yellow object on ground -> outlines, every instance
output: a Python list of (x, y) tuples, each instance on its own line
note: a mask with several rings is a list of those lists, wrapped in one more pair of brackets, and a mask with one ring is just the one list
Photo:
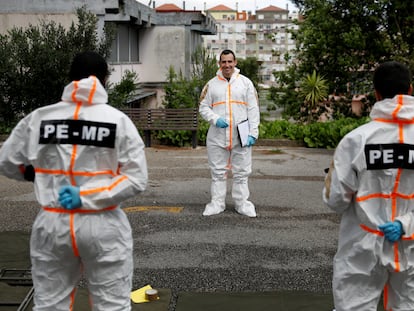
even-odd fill
[[(147, 297), (145, 292), (149, 289), (153, 289), (152, 288), (150, 285), (147, 285), (143, 287), (132, 292), (131, 293), (131, 300), (135, 303), (139, 303), (150, 302), (150, 301)], [(156, 298), (159, 299), (159, 298), (160, 297)]]

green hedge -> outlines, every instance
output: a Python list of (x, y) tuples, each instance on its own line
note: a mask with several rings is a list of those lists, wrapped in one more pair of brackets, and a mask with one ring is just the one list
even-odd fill
[[(286, 120), (266, 121), (262, 121), (259, 128), (260, 139), (288, 139), (303, 143), (306, 147), (313, 148), (325, 148), (330, 149), (335, 148), (344, 135), (357, 127), (369, 121), (368, 117), (363, 118), (345, 118), (334, 121), (324, 122), (317, 122), (308, 124), (296, 123), (290, 122)], [(160, 143), (168, 145), (179, 146), (191, 146), (191, 131), (166, 131), (157, 131), (154, 138), (158, 139)], [(200, 119), (199, 123), (198, 138), (198, 145), (205, 145), (206, 136), (209, 125), (206, 121)]]
[(304, 143), (305, 146), (312, 148), (325, 148), (330, 149), (335, 148), (341, 139), (349, 132), (359, 126), (369, 121), (368, 117), (363, 118), (345, 118), (333, 121), (325, 122), (316, 122), (308, 124), (297, 123), (293, 123), (286, 120), (269, 121), (265, 121), (260, 124), (260, 138), (272, 139), (278, 139), (283, 138), (293, 140)]

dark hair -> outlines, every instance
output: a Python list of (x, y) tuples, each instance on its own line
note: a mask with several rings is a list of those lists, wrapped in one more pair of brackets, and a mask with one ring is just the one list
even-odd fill
[(233, 51), (229, 49), (227, 49), (223, 50), (220, 54), (220, 58), (219, 58), (221, 61), (221, 56), (224, 55), (232, 54), (234, 58), (235, 61), (236, 59), (236, 57)]
[(410, 70), (407, 66), (401, 63), (394, 61), (389, 61), (379, 65), (376, 69), (374, 73), (373, 81), (375, 90), (384, 98), (392, 98), (396, 95), (401, 94), (408, 94), (412, 78)]
[(76, 54), (72, 62), (69, 74), (70, 81), (75, 81), (83, 79), (88, 77), (91, 75), (95, 75), (104, 86), (106, 78), (109, 74), (108, 65), (105, 59), (99, 54), (95, 52), (91, 51), (87, 51)]

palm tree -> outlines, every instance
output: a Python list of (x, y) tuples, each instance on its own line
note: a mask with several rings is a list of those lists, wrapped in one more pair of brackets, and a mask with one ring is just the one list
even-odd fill
[(308, 74), (306, 77), (301, 80), (299, 93), (302, 98), (303, 96), (304, 104), (304, 109), (307, 113), (309, 122), (317, 111), (319, 103), (325, 100), (328, 94), (328, 86), (327, 81), (314, 70), (312, 74)]

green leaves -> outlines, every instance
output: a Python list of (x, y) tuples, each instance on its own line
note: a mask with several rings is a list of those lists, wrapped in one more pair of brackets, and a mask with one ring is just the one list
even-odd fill
[(351, 91), (347, 87), (347, 83), (352, 82), (356, 72), (367, 72), (366, 79), (371, 80), (371, 73), (378, 63), (390, 59), (395, 59), (410, 65), (414, 70), (414, 19), (413, 15), (414, 9), (414, 2), (403, 0), (368, 0), (364, 1), (354, 0), (293, 0), (305, 17), (294, 35), (297, 43), (297, 58), (300, 62), (298, 66), (299, 73), (303, 76), (315, 70), (326, 78), (330, 93), (342, 94)]
[(109, 54), (109, 35), (104, 38), (99, 38), (97, 32), (97, 18), (93, 13), (87, 12), (83, 7), (77, 10), (77, 24), (73, 23), (68, 30), (53, 21), (42, 21), (37, 25), (31, 25), (24, 29), (15, 27), (9, 30), (7, 34), (0, 36), (0, 120), (5, 128), (10, 128), (22, 117), (36, 108), (56, 102), (60, 99), (63, 88), (68, 82), (68, 74), (71, 61), (74, 55), (79, 52), (88, 50), (99, 51), (105, 56)]
[(133, 98), (137, 89), (138, 78), (138, 74), (133, 71), (126, 70), (120, 82), (112, 86), (111, 84), (109, 87), (110, 91), (108, 93), (108, 103), (113, 106), (119, 108), (125, 107), (128, 104), (129, 100)]
[(313, 70), (312, 74), (308, 75), (301, 81), (300, 86), (300, 93), (304, 98), (305, 103), (309, 105), (312, 110), (318, 103), (322, 101), (326, 98), (328, 94), (328, 90), (327, 81)]
[(261, 123), (259, 128), (260, 138), (265, 139), (281, 139), (286, 138), (304, 143), (306, 147), (315, 148), (326, 148), (330, 149), (335, 148), (341, 139), (349, 132), (359, 126), (369, 121), (369, 118), (365, 117), (366, 118), (343, 118), (336, 121), (324, 122), (316, 122), (307, 124), (297, 123), (293, 123), (286, 120), (268, 121), (264, 121)]

